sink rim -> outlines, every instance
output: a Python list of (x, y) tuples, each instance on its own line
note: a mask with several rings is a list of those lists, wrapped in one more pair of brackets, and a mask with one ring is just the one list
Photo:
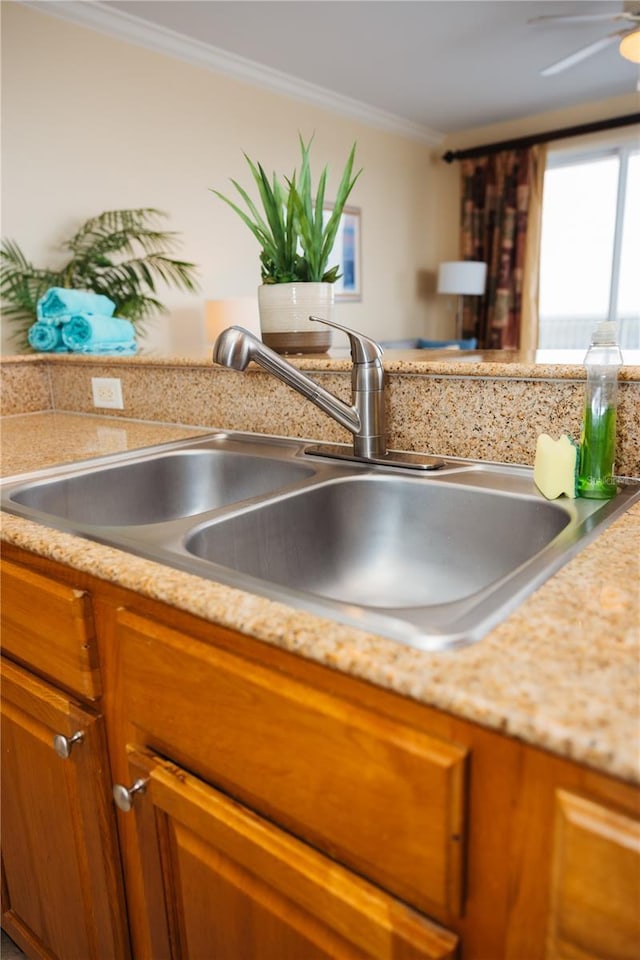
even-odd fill
[[(514, 608), (640, 498), (640, 481), (620, 481), (621, 492), (611, 501), (567, 500), (546, 501), (534, 488), (532, 467), (446, 457), (445, 471), (418, 475), (410, 470), (317, 458), (306, 456), (305, 449), (312, 441), (230, 431), (212, 431), (189, 438), (15, 475), (0, 480), (0, 502), (2, 509), (50, 528), (57, 529), (234, 588), (353, 627), (394, 640), (408, 646), (430, 651), (447, 651), (476, 642), (510, 614)], [(452, 483), (462, 486), (496, 487), (507, 476), (517, 487), (555, 509), (581, 515), (580, 524), (570, 524), (524, 567), (528, 567), (539, 557), (541, 570), (530, 570), (523, 588), (509, 592), (515, 580), (512, 571), (486, 596), (475, 596), (456, 603), (458, 616), (454, 625), (425, 627), (398, 615), (398, 610), (350, 605), (279, 586), (193, 556), (184, 549), (184, 538), (198, 527), (266, 506), (270, 501), (294, 496), (332, 480), (360, 477), (368, 475), (398, 477), (418, 485)], [(313, 475), (285, 489), (241, 502), (232, 503), (205, 514), (142, 526), (96, 527), (61, 520), (11, 502), (8, 497), (13, 488), (119, 463), (149, 458), (175, 450), (209, 445), (230, 447), (268, 457), (291, 458), (313, 467)]]

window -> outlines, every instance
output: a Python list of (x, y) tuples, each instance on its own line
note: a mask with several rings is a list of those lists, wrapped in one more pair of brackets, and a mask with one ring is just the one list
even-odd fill
[(640, 149), (634, 144), (570, 155), (565, 152), (550, 153), (545, 174), (543, 202), (540, 275), (539, 348), (545, 350), (585, 350), (596, 322), (609, 319), (617, 322), (620, 343), (623, 348), (640, 349), (640, 179)]

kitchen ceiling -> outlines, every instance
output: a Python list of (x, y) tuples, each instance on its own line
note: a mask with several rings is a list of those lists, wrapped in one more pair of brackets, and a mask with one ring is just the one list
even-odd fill
[(105, 0), (101, 2), (62, 2), (30, 3), (47, 13), (57, 13), (153, 48), (167, 51), (205, 64), (208, 50), (214, 67), (270, 88), (334, 107), (337, 111), (354, 113), (358, 106), (412, 127), (415, 133), (436, 142), (446, 134), (636, 92), (640, 69), (618, 55), (617, 42), (567, 70), (547, 78), (540, 75), (542, 69), (625, 25), (616, 22), (528, 23), (534, 17), (570, 14), (614, 14), (622, 10), (623, 2), (584, 0), (580, 2), (499, 0), (158, 0)]

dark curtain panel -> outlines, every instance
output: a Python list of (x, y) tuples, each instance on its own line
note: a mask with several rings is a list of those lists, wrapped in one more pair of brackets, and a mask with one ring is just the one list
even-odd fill
[(532, 153), (530, 149), (519, 149), (461, 161), (462, 190), (461, 241), (463, 259), (484, 261), (488, 264), (486, 294), (482, 297), (466, 297), (464, 303), (464, 335), (477, 337), (479, 347), (487, 349), (518, 349), (520, 345), (523, 281), (529, 203), (533, 171)]

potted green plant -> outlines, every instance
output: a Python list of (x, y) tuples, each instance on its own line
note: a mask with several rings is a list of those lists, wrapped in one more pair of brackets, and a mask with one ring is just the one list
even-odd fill
[(193, 293), (196, 289), (196, 265), (168, 256), (175, 244), (176, 233), (157, 229), (156, 221), (167, 214), (153, 208), (107, 211), (85, 222), (72, 237), (61, 246), (71, 252), (71, 258), (60, 269), (38, 268), (29, 262), (17, 243), (8, 239), (0, 245), (0, 294), (2, 298), (4, 316), (16, 325), (14, 336), (23, 348), (28, 347), (27, 330), (36, 319), (37, 302), (51, 286), (87, 290), (108, 296), (115, 304), (115, 314), (131, 321), (138, 331), (153, 314), (165, 311), (165, 307), (156, 297), (156, 279)]
[(326, 216), (325, 204), (328, 167), (322, 170), (314, 199), (310, 163), (311, 139), (308, 144), (300, 137), (301, 161), (300, 172), (281, 179), (274, 173), (270, 181), (262, 165), (245, 156), (258, 191), (262, 212), (237, 180), (230, 180), (246, 205), (246, 211), (216, 189), (211, 191), (235, 211), (260, 243), (261, 285), (258, 290), (262, 338), (267, 345), (282, 353), (325, 352), (331, 344), (331, 329), (308, 322), (311, 313), (331, 320), (335, 282), (340, 276), (338, 264), (329, 266), (337, 232), (346, 202), (361, 172), (353, 173), (356, 144), (350, 150), (330, 214)]

